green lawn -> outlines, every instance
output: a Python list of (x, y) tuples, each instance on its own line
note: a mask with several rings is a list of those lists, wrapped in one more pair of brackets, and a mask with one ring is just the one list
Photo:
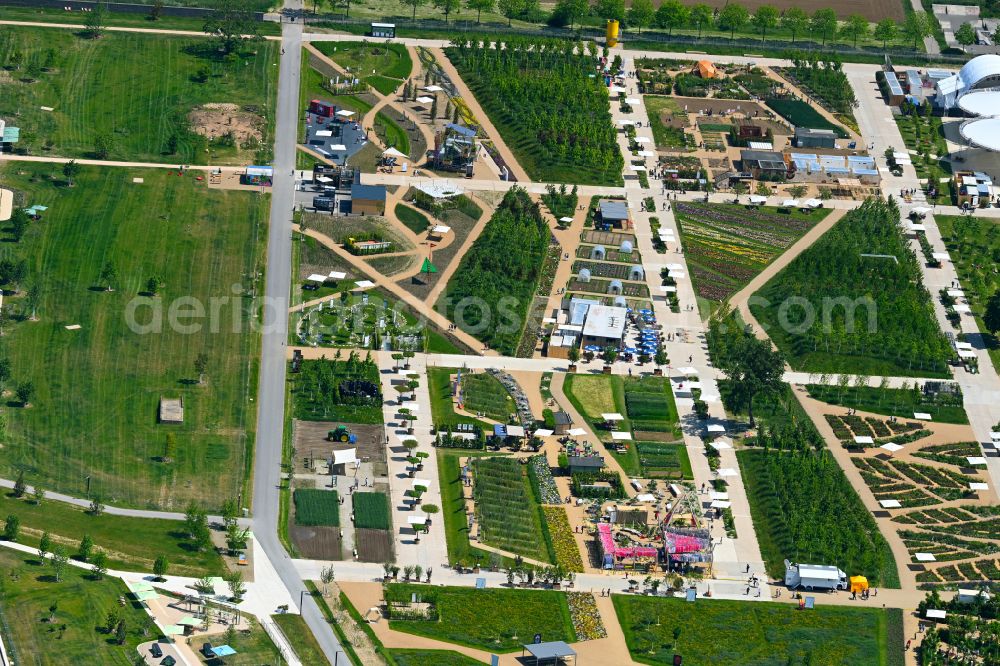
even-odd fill
[(300, 614), (292, 613), (282, 613), (271, 617), (292, 645), (295, 653), (302, 663), (312, 666), (319, 666), (330, 663), (324, 654), (316, 639)]
[[(564, 391), (582, 416), (591, 421), (600, 420), (603, 413), (618, 412), (625, 416), (623, 382), (621, 376), (611, 375), (599, 375), (567, 374), (564, 383)], [(618, 399), (619, 394), (622, 398)]]
[(962, 424), (968, 424), (968, 417), (963, 405), (961, 396), (933, 398), (927, 397), (919, 390), (883, 389), (876, 387), (849, 387), (842, 389), (837, 386), (809, 384), (807, 388), (811, 397), (824, 402), (868, 412), (907, 419), (912, 419), (915, 412), (922, 412), (931, 414), (935, 422)]
[[(176, 163), (246, 163), (254, 161), (256, 148), (211, 143), (190, 131), (187, 116), (196, 106), (207, 103), (229, 103), (252, 109), (261, 124), (263, 145), (272, 144), (273, 107), (279, 45), (271, 41), (257, 43), (232, 60), (219, 59), (211, 41), (199, 38), (116, 32), (109, 32), (97, 40), (83, 38), (68, 30), (7, 27), (0, 39), (0, 62), (9, 64), (12, 52), (23, 54), (23, 67), (8, 73), (14, 81), (4, 83), (4, 95), (0, 97), (0, 115), (22, 128), (20, 146), (31, 153), (94, 158), (98, 136), (106, 141), (108, 158)], [(173, 152), (168, 147), (170, 136), (176, 136), (177, 146)], [(51, 113), (40, 109), (52, 106)]]
[(504, 386), (495, 377), (485, 372), (476, 373), (464, 372), (462, 375), (461, 394), (465, 411), (477, 414), (481, 413), (486, 417), (502, 423), (506, 423), (510, 415), (517, 411), (514, 403)]
[(151, 571), (155, 558), (162, 554), (168, 559), (171, 574), (191, 576), (221, 575), (223, 568), (221, 557), (213, 550), (199, 553), (191, 549), (180, 531), (181, 523), (177, 521), (102, 515), (94, 516), (77, 507), (53, 500), (45, 500), (37, 505), (25, 499), (14, 499), (10, 493), (0, 493), (0, 516), (17, 515), (21, 521), (20, 543), (36, 547), (43, 532), (48, 531), (54, 543), (60, 543), (73, 553), (84, 535), (90, 535), (97, 547), (107, 554), (112, 568), (136, 571)]
[(682, 655), (685, 663), (736, 666), (751, 664), (758, 666), (838, 666), (842, 664), (865, 664), (873, 666), (892, 666), (902, 662), (902, 644), (889, 645), (888, 638), (893, 612), (872, 608), (852, 608), (821, 605), (810, 611), (800, 611), (792, 604), (700, 599), (693, 604), (677, 598), (652, 598), (636, 596), (614, 595), (612, 599), (633, 659), (646, 664), (672, 664), (674, 654)]
[(401, 222), (415, 233), (418, 234), (425, 232), (430, 225), (430, 222), (424, 214), (412, 208), (401, 203), (397, 203), (395, 207), (395, 215)]
[[(42, 223), (32, 223), (20, 244), (8, 244), (8, 257), (27, 260), (27, 276), (20, 288), (38, 288), (37, 320), (5, 325), (6, 354), (12, 361), (13, 382), (31, 381), (36, 389), (29, 407), (6, 410), (7, 432), (0, 454), (0, 473), (10, 479), (19, 467), (46, 488), (83, 496), (87, 484), (108, 503), (179, 509), (193, 498), (212, 508), (241, 491), (251, 456), (258, 341), (248, 322), (256, 312), (257, 302), (244, 296), (255, 285), (251, 275), (262, 275), (268, 200), (252, 193), (207, 189), (204, 183), (159, 170), (81, 168), (73, 187), (63, 186), (60, 174), (45, 164), (0, 167), (6, 186), (15, 190), (23, 203), (49, 205)], [(157, 424), (160, 396), (184, 399), (184, 424)], [(98, 279), (106, 262), (111, 262), (117, 273), (112, 293)], [(156, 299), (144, 296), (147, 279), (154, 275), (163, 280)], [(167, 432), (173, 434), (177, 442), (170, 463), (162, 463)], [(208, 360), (202, 385), (194, 361), (203, 352)], [(6, 298), (4, 306), (22, 308), (24, 297)]]
[(354, 492), (353, 497), (353, 505), (355, 516), (355, 528), (391, 529), (389, 498), (384, 493), (374, 492)]
[(405, 45), (393, 43), (341, 42), (316, 42), (312, 45), (342, 67), (348, 70), (385, 95), (391, 94), (410, 74), (412, 69), (412, 62)]
[[(225, 658), (224, 662), (225, 666), (257, 666), (281, 663), (281, 656), (277, 648), (265, 631), (255, 624), (253, 629), (248, 633), (242, 631), (238, 633), (236, 640), (230, 644), (238, 653)], [(204, 642), (210, 642), (214, 645), (220, 645), (225, 643), (224, 634), (198, 636), (199, 645)], [(218, 663), (218, 659), (207, 660), (199, 653), (200, 662), (214, 666)], [(319, 664), (323, 662), (311, 662)], [(296, 644), (295, 649), (299, 649)]]
[(424, 601), (433, 605), (434, 619), (422, 620), (394, 619), (390, 611), (390, 628), (400, 631), (497, 653), (517, 651), (537, 633), (541, 633), (543, 641), (576, 641), (566, 597), (563, 593), (554, 591), (533, 591), (491, 588), (483, 590), (465, 588), (402, 584), (391, 584), (385, 587), (384, 598), (389, 603), (398, 601), (409, 602), (414, 592)]
[[(61, 582), (54, 582), (52, 567), (39, 565), (37, 558), (0, 548), (0, 571), (4, 572), (0, 587), (0, 628), (6, 648), (15, 663), (49, 666), (76, 664), (92, 664), (128, 666), (134, 663), (135, 647), (140, 643), (157, 638), (161, 634), (138, 602), (118, 603), (119, 598), (128, 594), (125, 585), (116, 579), (93, 580), (81, 570), (71, 566), (66, 567)], [(115, 611), (125, 620), (126, 632), (125, 644), (120, 646), (103, 628), (110, 611)], [(53, 621), (49, 623), (50, 611)]]

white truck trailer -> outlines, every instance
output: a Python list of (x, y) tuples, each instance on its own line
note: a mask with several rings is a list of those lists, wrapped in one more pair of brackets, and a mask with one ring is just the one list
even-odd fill
[(790, 589), (802, 588), (808, 590), (832, 590), (836, 589), (847, 590), (849, 586), (847, 575), (841, 570), (834, 566), (806, 564), (794, 564), (785, 559), (785, 584)]

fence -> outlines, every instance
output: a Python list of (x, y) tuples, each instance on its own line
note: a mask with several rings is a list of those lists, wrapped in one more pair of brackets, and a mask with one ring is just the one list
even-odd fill
[(272, 640), (277, 647), (283, 658), (289, 666), (302, 666), (302, 662), (298, 658), (291, 647), (290, 642), (281, 630), (271, 619), (259, 618), (261, 626)]

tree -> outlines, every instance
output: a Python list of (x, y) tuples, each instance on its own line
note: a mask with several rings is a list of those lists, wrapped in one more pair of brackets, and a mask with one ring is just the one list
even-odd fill
[(99, 283), (106, 285), (106, 291), (110, 292), (113, 291), (113, 284), (117, 279), (117, 269), (111, 260), (106, 261), (101, 270), (99, 276)]
[[(524, 0), (497, 0), (497, 9), (501, 15), (508, 19), (508, 26), (512, 26), (512, 19), (520, 15), (526, 7)], [(403, 0), (408, 3), (412, 0)]]
[(444, 14), (447, 25), (451, 13), (460, 8), (460, 0), (432, 0), (433, 6)]
[(873, 35), (876, 39), (882, 42), (884, 50), (888, 42), (893, 40), (897, 37), (898, 31), (898, 27), (894, 20), (890, 18), (885, 18), (877, 23), (874, 28)]
[(26, 492), (26, 484), (24, 471), (23, 469), (18, 472), (13, 488), (13, 493), (15, 498), (22, 498)]
[(781, 27), (791, 33), (792, 43), (794, 43), (797, 35), (807, 30), (809, 23), (809, 19), (805, 11), (798, 7), (791, 7), (786, 9), (780, 21)]
[(755, 191), (757, 195), (764, 196), (770, 196), (772, 193), (771, 187), (764, 182), (759, 182), (756, 187)]
[(913, 47), (916, 51), (918, 42), (932, 34), (931, 22), (926, 12), (921, 11), (908, 14), (904, 22), (902, 30), (904, 35), (913, 41)]
[(74, 182), (74, 177), (79, 173), (79, 166), (75, 160), (71, 160), (65, 163), (62, 170), (63, 174), (66, 178), (69, 186), (73, 186)]
[(823, 46), (829, 38), (835, 34), (838, 24), (837, 16), (834, 10), (829, 8), (824, 8), (816, 11), (810, 20), (810, 31), (821, 36)]
[(230, 553), (234, 553), (246, 549), (250, 534), (249, 528), (240, 528), (236, 522), (232, 522), (227, 525), (226, 530), (227, 534), (226, 539), (227, 548)]
[(127, 638), (126, 620), (120, 619), (116, 627), (115, 632), (115, 640), (118, 645), (123, 645)]
[(246, 591), (246, 586), (243, 580), (243, 576), (241, 571), (234, 571), (226, 574), (224, 578), (229, 588), (232, 597), (237, 603), (242, 600), (242, 598)]
[(768, 340), (760, 340), (749, 332), (740, 337), (734, 346), (733, 352), (724, 357), (719, 364), (733, 385), (735, 394), (746, 403), (750, 426), (754, 428), (753, 400), (756, 395), (781, 390), (784, 367), (784, 359), (781, 353), (774, 350)]
[(108, 568), (108, 556), (102, 551), (97, 551), (92, 558), (92, 572), (95, 579), (100, 580), (107, 574)]
[(10, 219), (11, 223), (11, 231), (12, 237), (15, 242), (20, 242), (27, 230), (30, 224), (30, 218), (23, 208), (15, 208)]
[(192, 501), (186, 508), (184, 524), (186, 533), (199, 552), (207, 549), (211, 544), (211, 537), (208, 523), (207, 514)]
[(777, 9), (770, 5), (762, 5), (756, 11), (753, 16), (751, 21), (755, 28), (761, 33), (762, 43), (765, 41), (767, 31), (776, 27), (779, 22), (779, 13)]
[(991, 333), (995, 335), (1000, 329), (1000, 288), (989, 297), (984, 312), (983, 319), (986, 329)]
[(691, 15), (691, 11), (688, 7), (677, 0), (665, 0), (656, 11), (655, 22), (658, 27), (666, 28), (670, 37), (673, 29), (682, 27), (686, 25)]
[(20, 527), (20, 518), (15, 514), (9, 514), (6, 518), (3, 534), (3, 538), (8, 541), (14, 542), (18, 539)]
[(577, 19), (578, 19), (587, 13), (589, 6), (587, 0), (558, 0), (553, 14), (566, 20), (570, 28), (572, 28)]
[(975, 44), (977, 40), (976, 31), (970, 23), (964, 21), (955, 33), (955, 38), (958, 43), (962, 45), (967, 46)]
[(801, 185), (796, 185), (789, 188), (789, 194), (794, 198), (799, 198), (805, 195), (808, 190), (807, 186)]
[(68, 555), (62, 546), (57, 545), (53, 548), (52, 555), (49, 561), (52, 568), (54, 577), (56, 582), (62, 582), (62, 575), (68, 563)]
[(208, 364), (208, 356), (204, 353), (199, 353), (196, 357), (194, 363), (194, 368), (199, 377), (198, 382), (199, 384), (203, 384)]
[(412, 19), (415, 20), (415, 15), (418, 7), (425, 4), (426, 0), (402, 0), (404, 4), (412, 7)]
[(729, 30), (731, 34), (731, 42), (734, 38), (735, 32), (744, 28), (750, 20), (750, 15), (748, 10), (741, 5), (735, 4), (727, 4), (720, 12), (718, 18), (718, 27), (722, 30)]
[(612, 365), (616, 361), (618, 354), (617, 350), (613, 346), (608, 346), (603, 350), (602, 355), (603, 362), (607, 365)]
[(176, 450), (176, 439), (174, 433), (167, 433), (165, 437), (164, 450), (162, 458), (162, 462), (169, 463), (173, 461)]
[(150, 20), (155, 21), (159, 20), (161, 16), (163, 10), (164, 4), (163, 0), (155, 0), (152, 4), (150, 9), (149, 16)]
[(335, 577), (335, 573), (331, 564), (321, 569), (320, 580), (323, 586), (323, 596), (327, 596), (328, 592), (327, 591), (328, 586), (332, 583)]
[(41, 283), (35, 282), (27, 289), (26, 296), (26, 300), (28, 307), (31, 311), (30, 318), (33, 322), (37, 320), (37, 309), (40, 302), (43, 290)]
[(153, 572), (157, 578), (162, 580), (169, 570), (169, 562), (166, 556), (161, 554), (154, 559)]
[(594, 10), (599, 17), (606, 19), (613, 19), (621, 22), (625, 20), (626, 12), (624, 0), (598, 0)]
[(162, 283), (162, 279), (157, 276), (150, 276), (146, 282), (146, 292), (151, 296), (156, 296), (159, 289)]
[(97, 135), (94, 140), (94, 155), (97, 160), (107, 160), (110, 154), (112, 145), (112, 141), (110, 136), (102, 133)]
[(653, 20), (655, 13), (651, 0), (633, 0), (632, 5), (627, 14), (627, 23), (630, 27), (635, 26), (638, 30), (638, 34), (641, 34), (641, 29), (650, 26)]
[(106, 7), (104, 2), (97, 2), (96, 4), (88, 14), (85, 26), (85, 35), (92, 39), (97, 39), (101, 37), (106, 27)]
[(28, 406), (35, 392), (35, 387), (31, 381), (25, 381), (18, 384), (15, 392), (21, 406), (26, 407)]
[(99, 516), (103, 514), (105, 509), (105, 506), (100, 496), (95, 496), (91, 499), (91, 503), (88, 510), (91, 515), (95, 516)]
[(77, 559), (84, 562), (88, 561), (92, 553), (94, 546), (93, 540), (88, 533), (84, 535), (79, 544), (77, 552)]
[(579, 360), (580, 356), (580, 352), (579, 348), (574, 344), (570, 349), (568, 353), (568, 359), (571, 364), (575, 365)]
[(698, 38), (700, 39), (703, 26), (711, 23), (714, 16), (713, 10), (710, 6), (703, 4), (695, 4), (690, 11), (690, 20), (697, 26), (698, 32)]
[(176, 133), (172, 133), (167, 137), (166, 150), (167, 154), (171, 155), (176, 154), (179, 146), (179, 138)]
[(51, 550), (52, 546), (51, 537), (49, 533), (46, 530), (42, 535), (40, 539), (38, 548), (39, 554), (43, 559)]
[(477, 12), (477, 24), (481, 23), (481, 15), (482, 11), (490, 11), (494, 9), (495, 4), (495, 0), (466, 0), (466, 7)]
[(854, 13), (849, 16), (841, 29), (841, 34), (852, 39), (853, 46), (857, 48), (858, 40), (867, 37), (870, 31), (869, 22), (864, 16)]
[(205, 33), (216, 38), (220, 49), (227, 55), (231, 54), (240, 49), (245, 39), (259, 37), (257, 22), (251, 10), (243, 0), (219, 0), (217, 9), (210, 14), (203, 27)]

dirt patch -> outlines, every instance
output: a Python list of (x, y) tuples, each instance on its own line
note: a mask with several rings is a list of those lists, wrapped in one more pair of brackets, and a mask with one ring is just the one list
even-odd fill
[(342, 540), (340, 536), (340, 528), (332, 527), (302, 526), (293, 523), (289, 529), (292, 541), (302, 557), (309, 559), (332, 560), (343, 560), (342, 545)]
[(263, 138), (264, 119), (256, 114), (242, 109), (239, 105), (228, 103), (209, 103), (196, 107), (189, 113), (188, 118), (192, 131), (209, 139), (216, 139), (231, 134), (236, 143), (241, 145), (252, 139), (260, 142)]
[(331, 442), (326, 439), (328, 431), (336, 428), (342, 422), (302, 421), (296, 419), (293, 423), (296, 473), (308, 473), (305, 462), (310, 459), (326, 460), (335, 449), (357, 448), (357, 455), (360, 460), (372, 463), (374, 476), (380, 477), (388, 475), (384, 442), (384, 428), (380, 425), (349, 425), (351, 432), (357, 435), (357, 444), (351, 445)]
[(390, 532), (386, 530), (366, 528), (357, 528), (355, 532), (355, 542), (359, 560), (365, 562), (388, 562), (393, 560), (392, 549), (392, 537)]

